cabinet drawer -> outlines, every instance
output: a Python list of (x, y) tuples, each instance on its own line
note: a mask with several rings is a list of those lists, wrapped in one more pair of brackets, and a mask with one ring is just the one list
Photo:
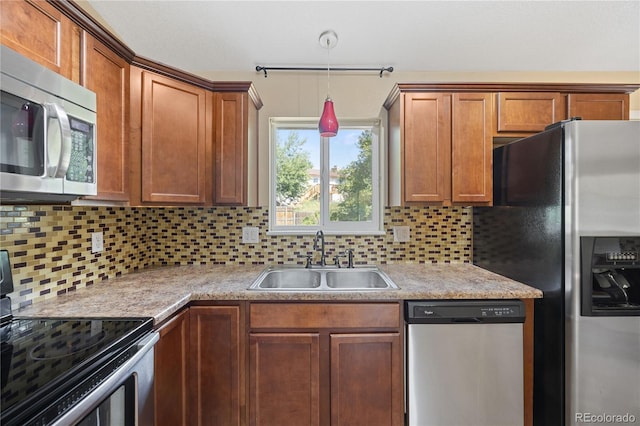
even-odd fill
[(568, 117), (580, 117), (584, 120), (629, 120), (629, 95), (625, 94), (601, 94), (581, 93), (579, 94), (568, 94)]
[(498, 93), (497, 106), (497, 132), (536, 132), (543, 131), (546, 126), (556, 122), (565, 118), (565, 99), (562, 94), (553, 92), (547, 93), (521, 92), (502, 92)]
[(250, 328), (255, 329), (316, 328), (399, 328), (401, 324), (400, 303), (251, 303), (250, 308)]

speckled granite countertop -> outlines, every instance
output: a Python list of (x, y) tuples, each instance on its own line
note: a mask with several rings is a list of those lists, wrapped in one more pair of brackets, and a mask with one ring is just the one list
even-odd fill
[(246, 290), (266, 266), (204, 265), (161, 267), (137, 272), (104, 282), (27, 307), (14, 313), (15, 316), (61, 317), (153, 317), (156, 324), (162, 322), (192, 300), (287, 300), (291, 301), (324, 300), (332, 301), (347, 300), (467, 299), (538, 298), (542, 297), (541, 291), (469, 264), (439, 264), (427, 265), (399, 264), (395, 265), (382, 265), (381, 269), (399, 286), (400, 290), (374, 291), (311, 291), (307, 292)]

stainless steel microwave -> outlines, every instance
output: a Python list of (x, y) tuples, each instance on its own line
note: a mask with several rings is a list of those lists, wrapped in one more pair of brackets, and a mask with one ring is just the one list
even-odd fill
[(4, 46), (0, 46), (0, 96), (1, 100), (0, 119), (0, 201), (71, 201), (79, 196), (97, 195), (96, 94)]

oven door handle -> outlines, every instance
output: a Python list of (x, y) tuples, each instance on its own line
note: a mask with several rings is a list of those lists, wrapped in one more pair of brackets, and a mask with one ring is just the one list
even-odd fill
[[(154, 331), (137, 343), (138, 350), (132, 358), (127, 361), (102, 383), (94, 389), (85, 397), (76, 403), (70, 410), (66, 412), (52, 423), (51, 426), (65, 426), (78, 423), (88, 415), (96, 408), (132, 374), (146, 368), (150, 368), (153, 375), (153, 356), (149, 359), (145, 360), (150, 351), (153, 355), (153, 347), (159, 339), (159, 333)], [(142, 365), (142, 364), (150, 363), (150, 365)]]

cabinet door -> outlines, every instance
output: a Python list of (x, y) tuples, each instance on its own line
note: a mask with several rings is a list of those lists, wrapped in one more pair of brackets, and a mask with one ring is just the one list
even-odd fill
[(0, 1), (0, 29), (1, 43), (56, 72), (79, 83), (80, 69), (80, 40), (81, 30), (58, 10), (46, 1), (42, 0), (32, 1)]
[(625, 94), (568, 94), (568, 113), (569, 117), (580, 117), (585, 120), (629, 120), (629, 95)]
[(320, 425), (320, 379), (319, 374), (320, 362), (319, 335), (314, 333), (255, 333), (250, 335), (250, 425), (261, 426), (271, 425), (275, 426), (290, 425), (302, 426), (307, 425)]
[(237, 205), (245, 205), (247, 200), (247, 161), (248, 155), (247, 130), (247, 97), (246, 93), (220, 92), (214, 94), (214, 174), (214, 204)]
[(438, 93), (406, 93), (404, 97), (404, 130), (401, 165), (405, 202), (442, 202), (450, 191), (450, 175), (451, 127), (450, 95)]
[(497, 100), (497, 133), (510, 132), (518, 132), (535, 133), (543, 130), (548, 125), (561, 120), (565, 118), (565, 103), (563, 94), (552, 92), (499, 92)]
[(143, 202), (151, 202), (201, 204), (205, 203), (206, 147), (206, 91), (194, 86), (148, 72), (143, 72), (142, 127), (142, 186), (141, 197)]
[(403, 411), (403, 373), (402, 360), (403, 352), (400, 335), (396, 333), (382, 333), (378, 334), (334, 334), (330, 335), (331, 347), (331, 426), (346, 425), (402, 425), (404, 420)]
[(87, 35), (86, 39), (85, 80), (85, 86), (96, 93), (97, 103), (97, 129), (98, 151), (97, 156), (98, 178), (98, 193), (96, 197), (87, 197), (93, 199), (123, 201), (129, 201), (129, 97), (130, 67), (128, 63), (104, 45), (93, 38)]
[(189, 312), (186, 310), (159, 329), (160, 339), (154, 348), (154, 389), (155, 425), (168, 425), (185, 426), (189, 425), (187, 405), (188, 397), (188, 372), (189, 334)]
[(245, 390), (245, 359), (244, 330), (240, 306), (196, 306), (190, 308), (190, 348), (191, 352), (190, 367), (190, 425), (211, 425), (228, 426), (244, 424), (242, 409), (246, 407)]
[(451, 155), (452, 173), (451, 200), (455, 203), (489, 203), (492, 198), (492, 133), (491, 122), (492, 114), (491, 93), (453, 93), (452, 98), (452, 142)]

